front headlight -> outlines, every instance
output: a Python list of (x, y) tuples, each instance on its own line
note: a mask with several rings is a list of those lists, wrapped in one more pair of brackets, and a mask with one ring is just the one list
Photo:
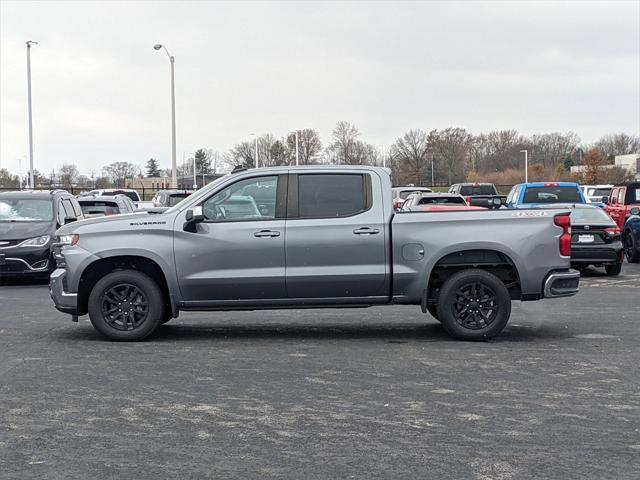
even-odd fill
[(77, 234), (73, 234), (69, 235), (63, 235), (58, 237), (58, 243), (63, 246), (73, 246), (77, 244), (79, 239), (79, 235)]
[(49, 235), (45, 235), (43, 236), (37, 237), (25, 240), (18, 245), (20, 247), (42, 247), (48, 244), (50, 237)]

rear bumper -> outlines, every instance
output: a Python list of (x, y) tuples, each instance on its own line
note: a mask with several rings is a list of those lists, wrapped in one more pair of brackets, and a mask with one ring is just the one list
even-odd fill
[(593, 245), (586, 245), (584, 246), (572, 244), (571, 259), (571, 264), (580, 264), (584, 265), (591, 264), (614, 264), (622, 261), (623, 246), (621, 241), (617, 241), (610, 244), (597, 246)]
[(544, 282), (543, 293), (543, 298), (552, 298), (572, 296), (578, 293), (579, 287), (580, 274), (577, 270), (569, 269), (570, 270), (555, 271), (551, 272), (546, 278)]
[(65, 283), (66, 270), (58, 268), (50, 275), (50, 286), (49, 284), (50, 295), (56, 307), (59, 311), (73, 315), (77, 315), (77, 293), (70, 293), (65, 291), (66, 281)]

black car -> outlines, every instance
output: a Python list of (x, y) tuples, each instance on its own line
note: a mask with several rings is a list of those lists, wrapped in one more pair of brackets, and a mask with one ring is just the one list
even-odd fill
[(107, 216), (120, 214), (131, 213), (135, 211), (136, 207), (133, 202), (128, 196), (121, 194), (110, 196), (87, 196), (79, 197), (77, 200), (85, 217)]
[(157, 193), (152, 200), (153, 206), (158, 208), (163, 207), (171, 207), (175, 205), (192, 194), (192, 191), (180, 190), (162, 190)]
[(621, 230), (602, 208), (588, 205), (575, 205), (571, 214), (572, 241), (571, 258), (572, 265), (581, 269), (591, 265), (598, 267), (604, 266), (608, 275), (617, 275), (621, 272), (624, 251), (621, 239)]
[(55, 268), (55, 262), (52, 257), (52, 247), (55, 231), (64, 224), (84, 218), (83, 213), (75, 197), (64, 190), (44, 191), (29, 191), (0, 192), (0, 277), (29, 275), (47, 277)]

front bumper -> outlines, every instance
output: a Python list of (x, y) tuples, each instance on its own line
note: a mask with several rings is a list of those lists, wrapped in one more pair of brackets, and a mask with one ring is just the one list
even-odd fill
[(26, 247), (6, 248), (0, 249), (0, 277), (5, 277), (29, 275), (43, 276), (49, 273), (53, 261), (50, 256), (50, 248), (49, 245), (43, 248), (33, 247), (35, 248)]
[(66, 292), (66, 269), (57, 268), (50, 276), (50, 286), (49, 284), (50, 295), (56, 307), (59, 311), (73, 315), (77, 315), (77, 307), (78, 297), (77, 293), (72, 293)]
[(543, 293), (543, 298), (552, 298), (572, 296), (578, 293), (579, 289), (580, 272), (576, 270), (570, 269), (569, 270), (555, 271), (551, 272), (546, 278), (544, 282)]

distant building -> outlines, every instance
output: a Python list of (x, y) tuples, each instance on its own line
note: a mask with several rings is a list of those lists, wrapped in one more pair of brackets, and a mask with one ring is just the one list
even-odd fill
[[(128, 179), (126, 182), (126, 188), (152, 190), (170, 189), (171, 183), (171, 176), (164, 176), (162, 177), (147, 177)], [(223, 174), (200, 174), (196, 176), (196, 181), (199, 188), (223, 176)], [(188, 176), (179, 176), (177, 179), (178, 189), (185, 190), (191, 190), (193, 187), (193, 175)]]
[[(633, 175), (636, 180), (640, 180), (640, 153), (636, 153), (632, 154), (622, 155), (615, 156), (615, 163), (611, 165), (603, 165), (602, 168), (608, 169), (606, 168), (620, 167), (626, 170)], [(584, 165), (570, 166), (571, 174), (583, 174), (586, 168)]]

